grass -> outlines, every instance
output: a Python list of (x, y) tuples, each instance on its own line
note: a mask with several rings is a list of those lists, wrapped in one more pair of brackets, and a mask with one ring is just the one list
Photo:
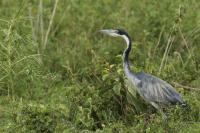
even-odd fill
[[(86, 0), (38, 0), (18, 1), (10, 0), (2, 0), (0, 3), (0, 74), (0, 132), (82, 132), (167, 132), (194, 133), (200, 131), (200, 83), (200, 56), (199, 52), (200, 18), (200, 3), (196, 0), (183, 0), (171, 1), (163, 0), (159, 1), (155, 0), (150, 1), (144, 0), (139, 1), (133, 0), (104, 0), (100, 1)], [(124, 48), (123, 42), (121, 39), (105, 37), (97, 33), (98, 30), (105, 28), (123, 28), (127, 30), (133, 39), (133, 48), (130, 54), (131, 70), (138, 72), (142, 70), (152, 74), (158, 76), (172, 84), (187, 102), (189, 106), (185, 109), (175, 105), (165, 110), (169, 118), (167, 122), (163, 122), (160, 114), (156, 112), (154, 108), (145, 103), (141, 98), (139, 98), (131, 88), (127, 86), (122, 67), (121, 55)], [(127, 88), (131, 91), (133, 95), (127, 94)]]

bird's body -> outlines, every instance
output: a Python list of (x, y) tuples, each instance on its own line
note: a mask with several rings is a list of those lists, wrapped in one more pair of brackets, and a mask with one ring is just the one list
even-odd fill
[[(143, 99), (148, 102), (154, 102), (158, 104), (163, 104), (165, 105), (179, 103), (183, 104), (183, 101), (180, 96), (170, 84), (163, 80), (152, 75), (144, 73), (145, 72), (138, 72), (140, 73), (136, 73), (135, 75), (138, 80), (137, 82), (138, 82), (135, 86), (138, 92)], [(132, 80), (129, 81), (133, 82)]]
[(114, 30), (101, 30), (101, 32), (105, 33), (112, 36), (119, 36), (123, 38), (126, 41), (127, 47), (124, 51), (123, 56), (123, 65), (125, 74), (128, 79), (134, 86), (139, 94), (145, 101), (149, 103), (156, 108), (161, 112), (164, 118), (167, 118), (159, 107), (159, 105), (165, 105), (178, 103), (180, 104), (184, 104), (184, 103), (179, 93), (176, 92), (176, 91), (170, 84), (163, 80), (157, 77), (143, 72), (135, 73), (130, 70), (129, 63), (128, 59), (129, 53), (131, 50), (131, 44), (132, 46), (130, 35), (129, 37), (128, 33), (121, 29), (118, 29)]

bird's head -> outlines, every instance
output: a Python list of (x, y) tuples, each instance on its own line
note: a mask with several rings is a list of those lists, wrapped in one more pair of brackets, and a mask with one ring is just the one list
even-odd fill
[(101, 32), (101, 33), (115, 37), (120, 36), (126, 35), (127, 36), (128, 35), (126, 31), (123, 29), (104, 29), (99, 31)]
[(110, 36), (117, 37), (122, 37), (127, 43), (128, 45), (131, 40), (130, 37), (127, 32), (123, 29), (104, 29), (99, 31), (102, 33)]

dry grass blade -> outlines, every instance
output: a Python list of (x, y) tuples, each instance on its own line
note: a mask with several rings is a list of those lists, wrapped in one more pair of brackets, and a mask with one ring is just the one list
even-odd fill
[(175, 86), (176, 87), (180, 87), (184, 89), (196, 91), (200, 91), (200, 88), (196, 88), (183, 85), (180, 84), (176, 82), (172, 82)]
[(188, 43), (182, 32), (181, 28), (179, 26), (178, 29), (182, 39), (183, 39), (184, 44), (186, 47), (188, 51), (189, 57), (190, 59), (191, 57), (193, 64), (195, 62), (193, 58), (194, 56), (188, 45)]
[(162, 69), (164, 66), (165, 62), (167, 58), (167, 56), (169, 52), (171, 46), (175, 38), (173, 37), (175, 36), (170, 35), (168, 40), (166, 48), (163, 56), (159, 70), (159, 75), (161, 73)]
[(57, 5), (59, 0), (56, 0), (54, 6), (54, 7), (50, 20), (47, 31), (45, 37), (43, 45), (43, 49), (46, 49), (46, 45), (47, 45), (48, 38), (51, 28), (53, 21), (56, 11)]
[[(17, 64), (24, 60), (28, 59), (29, 58), (33, 58), (37, 56), (40, 56), (40, 54), (34, 54), (32, 55), (26, 56), (19, 60), (13, 63), (12, 66)], [(40, 61), (37, 62), (40, 63)]]
[(153, 53), (152, 57), (154, 57), (155, 53), (157, 49), (160, 44), (161, 38), (163, 34), (165, 27), (165, 25), (164, 25), (161, 30), (159, 36), (158, 41), (154, 50)]

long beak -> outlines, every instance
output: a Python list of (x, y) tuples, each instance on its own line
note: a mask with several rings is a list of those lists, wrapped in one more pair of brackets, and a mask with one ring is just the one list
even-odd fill
[(99, 31), (100, 32), (107, 35), (114, 36), (116, 35), (116, 30), (108, 29), (104, 29)]

